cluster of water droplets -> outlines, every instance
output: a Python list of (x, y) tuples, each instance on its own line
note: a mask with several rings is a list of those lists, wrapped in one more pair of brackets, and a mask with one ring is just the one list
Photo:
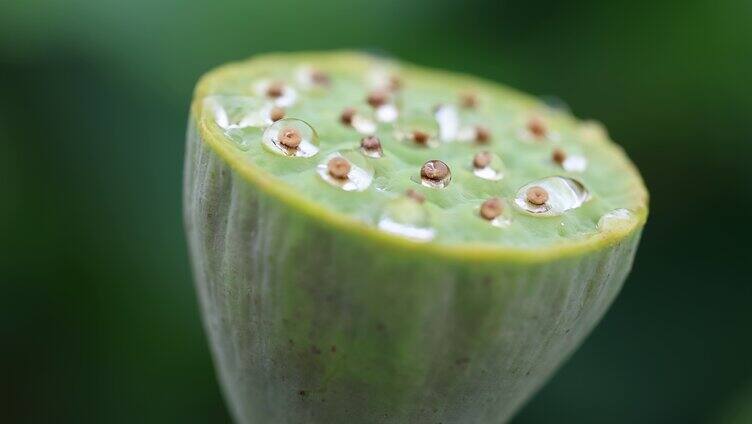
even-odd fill
[[(399, 105), (392, 73), (384, 71), (369, 74), (368, 83), (372, 90), (384, 90), (387, 94), (384, 101), (374, 102), (369, 99), (370, 108), (363, 106), (358, 110), (353, 109), (346, 124), (360, 134), (378, 141), (362, 142), (359, 148), (331, 153), (316, 166), (316, 174), (326, 183), (344, 191), (363, 191), (368, 189), (374, 180), (375, 171), (369, 160), (382, 158), (383, 150), (375, 135), (381, 124), (390, 124), (397, 139), (428, 147), (454, 142), (486, 142), (488, 137), (474, 119), (478, 117), (474, 105), (441, 104), (430, 114), (423, 111), (404, 109)], [(262, 80), (253, 85), (256, 96), (210, 96), (205, 101), (218, 127), (242, 150), (248, 150), (250, 140), (256, 139), (259, 130), (263, 130), (261, 139), (264, 148), (272, 153), (288, 157), (312, 157), (320, 152), (319, 139), (315, 129), (305, 121), (294, 118), (273, 118), (274, 109), (292, 107), (299, 99), (298, 90), (293, 86), (270, 80)], [(591, 197), (588, 189), (577, 179), (564, 176), (549, 176), (528, 183), (519, 188), (511, 202), (518, 211), (538, 217), (559, 216), (584, 204)], [(376, 224), (382, 230), (418, 241), (427, 241), (435, 238), (436, 232), (430, 223), (429, 214), (424, 203), (403, 195), (385, 204)], [(469, 168), (475, 177), (490, 181), (502, 180), (507, 172), (503, 159), (494, 152), (483, 151), (475, 154)], [(448, 187), (452, 179), (451, 170), (443, 161), (430, 160), (410, 179), (425, 187), (438, 190)], [(558, 134), (548, 128), (546, 121), (533, 115), (520, 128), (522, 141), (558, 141)], [(307, 66), (301, 66), (295, 74), (298, 89), (308, 92), (326, 89), (328, 77)], [(635, 219), (634, 213), (626, 209), (615, 209), (603, 215), (597, 223), (597, 231), (609, 231), (628, 225)], [(583, 154), (554, 156), (554, 161), (566, 172), (583, 173), (589, 163)], [(513, 224), (510, 208), (504, 208), (495, 214), (477, 213), (493, 227), (506, 228)], [(605, 132), (599, 124), (583, 123), (577, 128), (582, 137), (599, 138)], [(333, 168), (333, 159), (345, 168)], [(249, 136), (249, 129), (257, 132)]]

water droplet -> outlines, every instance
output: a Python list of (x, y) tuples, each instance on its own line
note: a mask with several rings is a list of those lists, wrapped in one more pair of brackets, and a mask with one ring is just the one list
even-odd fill
[(361, 155), (349, 149), (348, 151), (338, 152), (329, 155), (324, 162), (320, 163), (317, 167), (317, 172), (322, 179), (328, 183), (345, 191), (363, 191), (367, 189), (373, 180), (374, 170)]
[(393, 103), (389, 103), (380, 106), (376, 109), (375, 114), (376, 118), (379, 122), (390, 123), (395, 122), (399, 116), (399, 112), (397, 107)]
[(222, 130), (239, 129), (250, 127), (260, 127), (264, 126), (265, 122), (264, 116), (268, 114), (271, 107), (262, 103), (257, 99), (251, 97), (235, 96), (208, 96), (204, 101), (205, 107), (213, 113), (215, 122)]
[(265, 104), (257, 98), (238, 96), (226, 96), (216, 95), (207, 97), (204, 101), (204, 106), (209, 113), (213, 115), (214, 121), (224, 134), (228, 138), (241, 150), (247, 150), (250, 146), (251, 140), (258, 135), (253, 132), (271, 123), (270, 115), (271, 105)]
[(351, 117), (351, 126), (359, 133), (365, 135), (371, 135), (375, 133), (377, 128), (376, 123), (372, 120), (359, 114), (356, 114)]
[(599, 220), (597, 224), (597, 229), (602, 232), (606, 232), (628, 228), (635, 219), (634, 213), (628, 209), (621, 208), (615, 209), (604, 214)]
[(587, 160), (584, 156), (576, 155), (569, 155), (563, 160), (562, 165), (563, 169), (570, 172), (584, 172), (587, 167)]
[(378, 222), (378, 228), (389, 233), (396, 234), (417, 241), (428, 241), (434, 238), (435, 234), (435, 230), (431, 228), (428, 212), (423, 204), (408, 197), (400, 197), (389, 202), (386, 206)]
[(311, 157), (318, 153), (319, 149), (319, 142), (317, 133), (309, 124), (302, 120), (291, 118), (286, 118), (275, 122), (264, 131), (262, 138), (262, 142), (265, 147), (271, 151), (281, 155), (299, 157)]
[[(518, 191), (514, 201), (516, 206), (523, 211), (540, 216), (558, 216), (569, 210), (579, 207), (589, 199), (589, 193), (582, 183), (576, 180), (570, 178), (559, 176), (551, 176), (535, 181), (529, 183), (521, 187)], [(545, 193), (539, 193), (541, 188)]]
[(432, 188), (444, 188), (448, 186), (451, 180), (451, 172), (448, 166), (443, 162), (439, 160), (429, 160), (420, 168), (420, 183), (424, 186)]
[(472, 168), (473, 166), (473, 173), (478, 177), (483, 179), (495, 181), (500, 180), (504, 177), (505, 169), (503, 161), (497, 154), (485, 151), (476, 154), (473, 159)]
[(266, 97), (272, 102), (274, 106), (285, 108), (293, 106), (296, 102), (298, 97), (297, 92), (294, 88), (278, 81), (263, 80), (256, 83), (254, 87), (257, 94), (261, 97)]
[(439, 129), (439, 139), (443, 142), (449, 142), (457, 139), (460, 128), (460, 117), (457, 108), (452, 105), (439, 105), (434, 112), (434, 116)]

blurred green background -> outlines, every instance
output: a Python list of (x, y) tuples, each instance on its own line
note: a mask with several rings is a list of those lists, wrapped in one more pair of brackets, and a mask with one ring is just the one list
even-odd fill
[(556, 95), (566, 100), (577, 116), (602, 120), (640, 168), (651, 191), (652, 213), (633, 272), (616, 304), (586, 343), (517, 417), (514, 423), (706, 423), (728, 414), (728, 404), (749, 405), (740, 396), (752, 383), (752, 287), (749, 219), (752, 212), (752, 4), (749, 0), (511, 2), (486, 0), (274, 1), (6, 0), (0, 4), (0, 347), (0, 421), (100, 423), (228, 422), (198, 317), (182, 231), (180, 199), (184, 133), (192, 86), (201, 74), (216, 65), (265, 51), (344, 48), (377, 50), (420, 64), (475, 73), (539, 95)]

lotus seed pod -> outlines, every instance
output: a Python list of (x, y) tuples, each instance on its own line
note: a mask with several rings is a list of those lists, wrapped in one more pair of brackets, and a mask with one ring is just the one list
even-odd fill
[[(553, 111), (536, 99), (491, 82), (353, 53), (274, 54), (224, 66), (204, 76), (196, 88), (188, 129), (185, 165), (184, 220), (202, 314), (223, 391), (237, 423), (495, 423), (508, 421), (589, 334), (611, 304), (629, 272), (647, 214), (647, 192), (635, 167), (604, 131), (583, 131), (583, 124), (565, 111)], [(554, 148), (586, 158), (588, 166), (571, 172), (551, 156)], [(392, 121), (379, 118), (379, 108), (390, 105)], [(284, 108), (284, 117), (271, 118), (271, 107)], [(487, 132), (483, 143), (475, 137), (479, 126)], [(435, 105), (445, 106), (437, 123)], [(327, 78), (310, 75), (312, 68)]]

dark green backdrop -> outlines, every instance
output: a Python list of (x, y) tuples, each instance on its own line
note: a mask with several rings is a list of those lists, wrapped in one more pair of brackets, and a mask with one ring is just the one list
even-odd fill
[(652, 213), (633, 272), (620, 298), (588, 341), (516, 419), (515, 423), (672, 423), (713, 422), (752, 384), (752, 288), (749, 219), (752, 215), (752, 8), (750, 0), (507, 2), (487, 0), (349, 0), (289, 1), (7, 0), (0, 3), (0, 355), (0, 422), (126, 423), (227, 422), (197, 312), (181, 224), (180, 199), (184, 128), (193, 84), (209, 67), (264, 51), (352, 47), (383, 51), (413, 62), (475, 73), (539, 95), (556, 95), (566, 100), (578, 116), (603, 120), (641, 169), (652, 195)]

